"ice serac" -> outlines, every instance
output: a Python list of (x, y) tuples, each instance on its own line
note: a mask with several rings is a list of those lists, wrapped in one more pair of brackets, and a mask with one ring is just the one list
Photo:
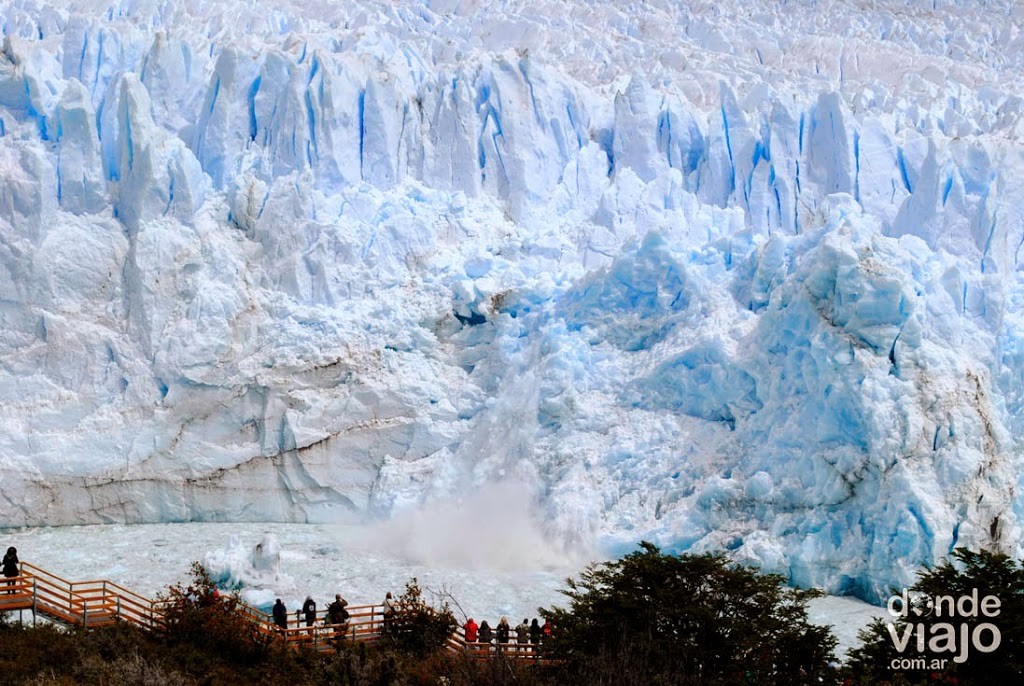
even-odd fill
[(236, 174), (244, 152), (256, 134), (250, 92), (259, 87), (260, 83), (257, 79), (257, 64), (247, 55), (239, 53), (236, 49), (229, 48), (220, 53), (196, 122), (191, 148), (205, 171), (217, 187), (222, 187), (230, 183)]
[(208, 181), (195, 157), (182, 141), (169, 135), (154, 124), (151, 114), (151, 101), (145, 88), (135, 75), (125, 74), (118, 82), (118, 114), (116, 122), (118, 134), (118, 147), (116, 153), (117, 177), (119, 181), (118, 198), (113, 210), (129, 230), (139, 230), (147, 223), (161, 217), (170, 217), (189, 224), (201, 206)]
[(581, 112), (570, 85), (547, 70), (538, 68), (530, 58), (524, 57), (515, 62), (499, 59), (486, 67), (477, 86), (479, 96), (483, 101), (477, 113), (484, 116), (485, 123), (479, 144), (483, 189), (506, 201), (513, 220), (530, 225), (535, 217), (533, 208), (543, 206), (560, 180), (567, 162), (576, 156), (582, 140), (582, 131), (587, 124), (586, 112)]
[[(142, 60), (138, 75), (151, 97), (154, 118), (158, 125), (172, 133), (176, 133), (188, 143), (194, 139), (194, 130), (207, 85), (202, 80), (206, 70), (207, 57), (202, 53), (194, 52), (193, 46), (170, 31), (160, 29), (152, 36), (152, 40)], [(75, 53), (65, 48), (65, 59)], [(225, 54), (235, 54), (229, 50)], [(229, 122), (234, 126), (239, 122)], [(69, 71), (65, 65), (66, 76)]]
[(370, 78), (362, 95), (362, 115), (361, 175), (364, 180), (379, 188), (386, 189), (395, 185), (405, 176), (410, 165), (410, 151), (419, 148), (416, 138), (407, 137), (406, 131), (416, 131), (419, 127), (412, 103), (413, 97), (400, 88), (397, 76), (389, 74), (378, 78)]
[(868, 118), (863, 121), (855, 146), (857, 175), (855, 196), (866, 212), (878, 218), (886, 226), (892, 226), (896, 216), (910, 192), (903, 180), (899, 165), (900, 153), (891, 133), (882, 122), (875, 118)]
[(103, 175), (100, 145), (96, 129), (96, 118), (84, 86), (76, 80), (69, 80), (56, 110), (56, 128), (55, 139), (59, 146), (57, 164), (58, 200), (63, 208), (74, 214), (95, 213), (106, 206), (106, 180)]
[(824, 194), (845, 193), (853, 195), (855, 183), (855, 168), (853, 134), (848, 128), (849, 115), (838, 93), (821, 94), (816, 104), (808, 113), (809, 122), (805, 134), (807, 169), (806, 178), (817, 183)]
[(658, 154), (659, 137), (657, 127), (663, 124), (659, 115), (661, 109), (658, 95), (653, 91), (642, 74), (635, 74), (631, 79), (625, 91), (616, 95), (614, 100), (615, 120), (613, 135), (612, 156), (616, 170), (631, 169), (644, 183), (653, 180), (666, 165), (669, 156)]
[[(53, 223), (57, 205), (55, 179), (52, 162), (44, 146), (37, 141), (23, 146), (0, 148), (0, 152), (4, 157), (5, 182), (0, 193), (0, 215), (3, 219), (8, 238), (3, 244), (9, 258), (8, 267), (20, 271), (28, 267), (20, 258), (32, 254), (32, 250), (44, 236)], [(5, 285), (12, 289), (23, 286), (24, 282), (15, 281)]]
[(478, 109), (474, 104), (478, 93), (473, 87), (473, 74), (465, 69), (453, 72), (434, 75), (423, 87), (421, 101), (416, 105), (421, 118), (429, 122), (434, 135), (423, 137), (423, 164), (422, 179), (427, 185), (443, 190), (462, 191), (471, 196), (479, 194), (483, 182), (481, 167), (487, 164), (486, 146), (493, 148), (494, 137), (500, 133), (500, 121), (487, 102), (480, 103)]
[(616, 554), (647, 538), (674, 550), (720, 550), (801, 583), (876, 599), (961, 544), (1022, 553), (1024, 389), (1024, 248), (1023, 54), (1011, 33), (976, 28), (1020, 20), (1011, 1), (916, 8), (887, 4), (778, 14), (770, 3), (585, 5), (559, 0), (504, 3), (499, 11), (370, 0), (261, 10), (242, 4), (12, 0), (0, 12), (0, 372), (0, 525), (200, 520), (332, 521), (385, 516), (511, 480), (554, 541)]

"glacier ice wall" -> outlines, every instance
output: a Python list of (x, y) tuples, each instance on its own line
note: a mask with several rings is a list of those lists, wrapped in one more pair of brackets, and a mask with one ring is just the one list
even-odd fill
[(613, 553), (644, 537), (676, 550), (721, 549), (801, 583), (874, 598), (959, 544), (1021, 552), (1024, 377), (1022, 264), (1024, 188), (1021, 10), (1013, 2), (864, 10), (703, 2), (623, 8), (508, 2), (497, 8), (470, 2), (281, 5), (78, 0), (58, 5), (16, 0), (0, 7), (0, 407), (0, 526), (199, 520), (327, 521), (384, 516), (505, 480), (525, 484), (552, 538)]

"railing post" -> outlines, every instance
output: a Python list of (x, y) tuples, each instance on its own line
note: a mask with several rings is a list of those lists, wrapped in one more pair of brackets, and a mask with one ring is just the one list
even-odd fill
[(37, 579), (34, 575), (32, 578), (33, 586), (32, 613), (33, 611), (33, 626), (37, 625), (36, 624), (37, 602), (38, 600), (37, 583)]
[[(85, 595), (81, 595), (80, 600), (82, 604), (82, 623), (83, 627), (88, 628), (88, 600)], [(71, 592), (74, 593), (72, 584), (71, 588)]]

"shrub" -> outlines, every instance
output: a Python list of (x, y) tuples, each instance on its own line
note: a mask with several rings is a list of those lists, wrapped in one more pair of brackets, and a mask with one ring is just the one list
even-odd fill
[(817, 683), (836, 679), (830, 664), (836, 642), (828, 628), (811, 625), (807, 620), (806, 601), (820, 593), (787, 588), (781, 576), (763, 574), (729, 564), (722, 555), (667, 555), (645, 541), (640, 550), (613, 562), (590, 566), (562, 592), (570, 599), (570, 607), (539, 610), (556, 628), (543, 647), (546, 655), (567, 661), (570, 677), (589, 684), (676, 684)]
[(241, 610), (243, 604), (237, 592), (226, 595), (220, 594), (205, 568), (199, 562), (193, 562), (191, 569), (192, 580), (186, 587), (176, 584), (169, 587), (167, 595), (158, 597), (164, 608), (163, 636), (169, 643), (200, 648), (202, 653), (217, 653), (239, 663), (245, 664), (264, 658), (274, 641), (274, 636), (264, 631), (260, 625), (246, 617)]
[(409, 655), (423, 657), (436, 652), (444, 647), (457, 626), (456, 620), (447, 603), (439, 609), (434, 608), (425, 601), (418, 581), (414, 578), (406, 584), (404, 593), (397, 599), (397, 609), (393, 618), (386, 620), (384, 635), (398, 651)]
[(36, 628), (12, 622), (4, 625), (0, 633), (0, 683), (19, 683), (40, 673), (48, 671), (62, 672), (77, 661), (76, 634), (62, 630), (51, 624), (42, 624)]
[[(889, 621), (877, 620), (859, 634), (861, 645), (851, 652), (847, 667), (850, 677), (862, 683), (928, 684), (941, 683), (979, 684), (1024, 683), (1024, 566), (1004, 555), (986, 551), (974, 552), (961, 548), (953, 552), (953, 560), (948, 559), (934, 569), (921, 572), (907, 595), (909, 607), (905, 617), (894, 617)], [(957, 599), (976, 595), (980, 599), (993, 595), (1001, 601), (995, 617), (967, 617), (956, 611), (950, 616), (948, 605), (940, 602), (941, 608), (936, 613), (934, 600), (941, 596)], [(984, 622), (997, 626), (1000, 638), (999, 646), (992, 652), (977, 651), (968, 642), (965, 662), (957, 663), (954, 658), (962, 654), (961, 625), (966, 624), (969, 632)], [(943, 638), (949, 632), (942, 624), (951, 625), (956, 637), (956, 650)], [(918, 651), (918, 633), (925, 636), (925, 651)], [(906, 642), (903, 651), (897, 650), (897, 639)], [(901, 611), (900, 603), (893, 603), (894, 610)], [(945, 666), (932, 661), (946, 659)], [(991, 635), (985, 632), (986, 648)], [(903, 595), (895, 589), (893, 595)], [(935, 645), (930, 642), (937, 637)]]

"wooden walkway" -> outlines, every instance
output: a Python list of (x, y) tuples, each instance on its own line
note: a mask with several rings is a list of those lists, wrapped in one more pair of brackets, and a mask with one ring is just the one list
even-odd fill
[[(108, 580), (70, 581), (24, 561), (21, 565), (22, 575), (11, 579), (0, 578), (0, 612), (29, 611), (33, 613), (33, 621), (40, 616), (64, 626), (94, 628), (124, 622), (152, 631), (164, 626), (162, 602), (152, 600)], [(349, 620), (343, 625), (326, 624), (326, 610), (319, 611), (313, 625), (309, 626), (294, 612), (289, 614), (288, 626), (285, 630), (275, 625), (271, 616), (254, 607), (240, 603), (236, 611), (256, 624), (261, 632), (296, 648), (305, 646), (317, 650), (332, 650), (340, 640), (371, 643), (382, 639), (384, 624), (384, 607), (380, 605), (348, 606)], [(448, 639), (446, 649), (453, 653), (462, 653), (481, 660), (501, 656), (513, 659), (539, 660), (540, 656), (536, 645), (515, 642), (515, 630), (511, 632), (511, 642), (502, 644), (467, 643), (460, 627)]]

